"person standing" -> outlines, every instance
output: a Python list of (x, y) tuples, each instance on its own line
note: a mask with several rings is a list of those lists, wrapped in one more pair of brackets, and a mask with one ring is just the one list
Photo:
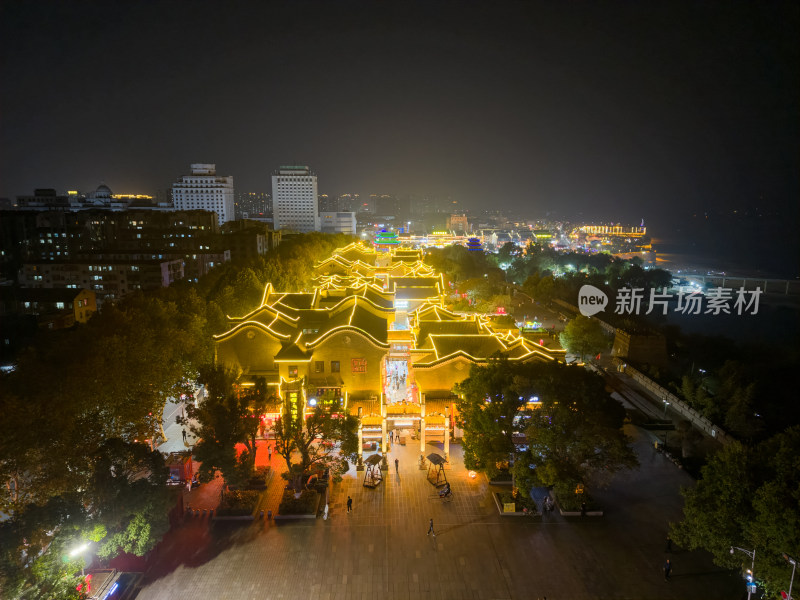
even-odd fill
[(663, 569), (665, 581), (669, 581), (671, 576), (671, 569), (672, 569), (670, 560), (668, 559), (667, 559), (664, 565)]
[(186, 443), (187, 439), (187, 434), (185, 429), (182, 430), (182, 435), (184, 444)]
[(268, 446), (268, 458), (270, 463), (271, 463), (273, 448), (272, 450), (272, 446)]
[(581, 517), (585, 517), (586, 515), (586, 504), (587, 503), (583, 502), (581, 504)]
[(352, 509), (352, 498), (349, 496), (348, 495), (347, 502), (347, 513), (351, 513)]
[(434, 523), (432, 517), (429, 521), (429, 528), (427, 534), (428, 535), (433, 534), (434, 538), (436, 535), (434, 529)]
[(395, 464), (396, 470), (396, 474), (399, 474), (399, 459), (396, 458), (394, 462)]

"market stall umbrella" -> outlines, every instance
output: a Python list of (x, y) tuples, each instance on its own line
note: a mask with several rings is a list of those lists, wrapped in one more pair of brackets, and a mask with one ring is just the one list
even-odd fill
[(447, 461), (443, 456), (435, 453), (431, 453), (427, 457), (429, 464), (428, 472), (427, 476), (429, 481), (435, 486), (445, 485), (447, 481), (446, 475), (444, 469), (444, 465)]

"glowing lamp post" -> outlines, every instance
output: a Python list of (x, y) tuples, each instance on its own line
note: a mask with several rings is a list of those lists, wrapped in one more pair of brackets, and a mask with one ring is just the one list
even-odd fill
[[(90, 548), (90, 542), (87, 542), (75, 548), (68, 553), (69, 557), (74, 558), (80, 555), (84, 552)], [(82, 566), (81, 573), (82, 577), (85, 577), (85, 566)]]
[(782, 591), (782, 596), (788, 600), (791, 600), (792, 596), (793, 579), (795, 574), (796, 564), (797, 560), (785, 553), (782, 554), (784, 559), (793, 566), (789, 589), (787, 596)]
[(754, 581), (754, 563), (756, 550), (754, 548), (752, 552), (742, 548), (732, 546), (730, 549), (730, 554), (734, 555), (734, 550), (738, 550), (744, 553), (752, 559), (751, 568), (748, 572), (747, 581), (748, 579), (747, 590), (748, 594), (747, 598), (750, 600), (752, 592), (755, 591), (756, 585)]

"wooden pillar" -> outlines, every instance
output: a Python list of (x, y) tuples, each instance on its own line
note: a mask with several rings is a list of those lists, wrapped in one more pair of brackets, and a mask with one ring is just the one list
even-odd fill
[(362, 407), (358, 407), (358, 452), (357, 467), (357, 471), (364, 470), (363, 461), (363, 435), (362, 412)]
[(425, 452), (426, 434), (426, 421), (425, 417), (426, 413), (426, 407), (425, 394), (421, 392), (420, 397), (421, 402), (420, 405), (420, 452), (423, 457)]
[(450, 410), (448, 405), (445, 409), (444, 432), (444, 456), (445, 460), (449, 460), (450, 440)]
[(382, 415), (381, 430), (382, 434), (381, 441), (381, 450), (384, 455), (387, 451), (387, 427), (386, 423), (387, 409), (385, 402), (385, 398), (383, 393), (381, 393), (381, 417)]
[(387, 407), (385, 401), (384, 393), (381, 393), (381, 414), (382, 418), (381, 427), (382, 436), (381, 441), (381, 451), (383, 456), (381, 464), (381, 470), (388, 470), (387, 451), (388, 451), (387, 426)]

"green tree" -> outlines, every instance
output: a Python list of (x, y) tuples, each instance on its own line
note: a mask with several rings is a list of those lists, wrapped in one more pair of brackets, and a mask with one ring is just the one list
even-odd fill
[(602, 327), (597, 319), (592, 319), (583, 315), (579, 315), (573, 319), (566, 325), (564, 330), (559, 336), (560, 343), (566, 350), (574, 354), (578, 354), (582, 361), (587, 354), (595, 355), (608, 347), (608, 339), (603, 331)]
[(89, 516), (92, 522), (101, 525), (108, 535), (103, 538), (97, 553), (101, 558), (113, 558), (120, 550), (141, 556), (154, 547), (169, 528), (168, 513), (175, 506), (178, 492), (165, 486), (168, 474), (162, 454), (141, 443), (129, 443), (119, 439), (109, 439), (93, 454), (91, 465), (92, 473), (89, 480), (92, 501)]
[(537, 281), (536, 285), (531, 294), (534, 300), (545, 304), (549, 304), (553, 300), (556, 295), (556, 286), (553, 278), (550, 274), (542, 277)]
[(466, 468), (484, 470), (490, 478), (494, 477), (513, 460), (515, 449), (513, 438), (515, 434), (521, 434), (524, 428), (524, 419), (529, 416), (525, 409), (529, 391), (525, 386), (526, 382), (517, 378), (519, 367), (510, 363), (504, 358), (491, 361), (486, 367), (472, 367), (469, 377), (458, 386), (459, 398), (456, 402), (458, 409), (458, 425), (465, 430), (462, 444)]
[(540, 483), (549, 486), (559, 482), (580, 482), (600, 486), (604, 485), (612, 474), (622, 469), (634, 468), (638, 463), (636, 457), (622, 428), (625, 416), (624, 408), (606, 392), (603, 378), (584, 369), (556, 364), (541, 364), (532, 372), (533, 390), (541, 402), (541, 408), (534, 413), (525, 432), (528, 443), (528, 454), (526, 458)]
[[(79, 596), (75, 588), (82, 559), (63, 559), (76, 540), (93, 539), (101, 556), (110, 557), (121, 550), (141, 554), (153, 546), (167, 526), (167, 514), (174, 503), (172, 491), (166, 488), (163, 464), (151, 449), (164, 435), (160, 418), (166, 401), (183, 393), (213, 355), (212, 335), (227, 327), (220, 302), (228, 312), (248, 311), (257, 306), (267, 280), (288, 292), (309, 287), (312, 263), (351, 241), (351, 237), (310, 234), (290, 238), (276, 250), (244, 265), (220, 265), (195, 284), (183, 280), (167, 288), (131, 294), (120, 302), (108, 303), (86, 324), (65, 331), (39, 332), (29, 347), (19, 355), (15, 372), (0, 377), (0, 477), (13, 492), (1, 495), (0, 510), (11, 516), (0, 525), (0, 581), (3, 597), (35, 591), (48, 598), (70, 598)], [(263, 385), (235, 390), (227, 385), (204, 407), (198, 452), (204, 463), (204, 478), (218, 464), (230, 478), (240, 478), (252, 471), (255, 449), (255, 433), (266, 398)], [(246, 450), (236, 457), (237, 443), (243, 443)]]
[(353, 460), (357, 452), (357, 433), (358, 419), (342, 409), (342, 400), (331, 396), (325, 396), (319, 399), (312, 412), (303, 418), (303, 405), (293, 405), (293, 399), (287, 395), (284, 399), (282, 413), (275, 425), (276, 449), (286, 462), (288, 471), (296, 476), (292, 484), (297, 488), (303, 478), (313, 471), (329, 469), (341, 471), (342, 460)]
[[(206, 386), (208, 391), (206, 398), (196, 407), (188, 405), (186, 419), (181, 419), (199, 439), (194, 449), (194, 454), (201, 463), (199, 480), (206, 482), (214, 478), (219, 469), (228, 483), (238, 484), (253, 474), (255, 456), (255, 438), (260, 416), (265, 410), (267, 399), (262, 390), (250, 391), (233, 385), (238, 375), (218, 365), (210, 365), (202, 369), (200, 379)], [(245, 449), (240, 455), (237, 451), (236, 444), (245, 444)]]
[[(552, 363), (517, 364), (501, 359), (484, 367), (473, 367), (468, 378), (459, 386), (459, 424), (464, 430), (464, 454), (466, 467), (485, 469), (489, 475), (496, 473), (498, 463), (511, 459), (521, 492), (527, 494), (532, 484), (552, 485), (558, 482), (591, 482), (598, 486), (604, 483), (607, 476), (621, 469), (636, 466), (636, 459), (622, 430), (625, 409), (606, 393), (602, 378), (583, 369)], [(519, 451), (513, 443), (515, 435), (525, 435), (527, 450)], [(528, 410), (528, 400), (538, 397), (537, 409)]]
[(471, 251), (460, 245), (453, 245), (443, 248), (432, 248), (427, 251), (424, 260), (439, 272), (444, 274), (446, 279), (456, 284), (467, 279), (482, 278), (490, 269), (494, 269), (496, 265), (491, 264), (484, 252)]
[(52, 497), (40, 505), (32, 504), (19, 508), (12, 519), (0, 522), (0, 587), (4, 598), (48, 598), (62, 600), (76, 600), (85, 596), (77, 592), (77, 586), (81, 583), (80, 571), (86, 560), (80, 555), (71, 556), (70, 551), (85, 541), (86, 517), (82, 504), (75, 494)]
[(690, 549), (702, 548), (711, 553), (718, 565), (732, 568), (742, 564), (742, 556), (729, 553), (731, 545), (756, 550), (755, 572), (757, 579), (764, 583), (768, 597), (778, 597), (779, 590), (787, 589), (791, 571), (781, 557), (784, 552), (796, 557), (800, 552), (800, 473), (800, 427), (795, 426), (752, 447), (736, 442), (729, 443), (713, 456), (703, 468), (701, 478), (694, 487), (682, 490), (685, 500), (683, 519), (672, 527), (672, 536), (677, 542)]

